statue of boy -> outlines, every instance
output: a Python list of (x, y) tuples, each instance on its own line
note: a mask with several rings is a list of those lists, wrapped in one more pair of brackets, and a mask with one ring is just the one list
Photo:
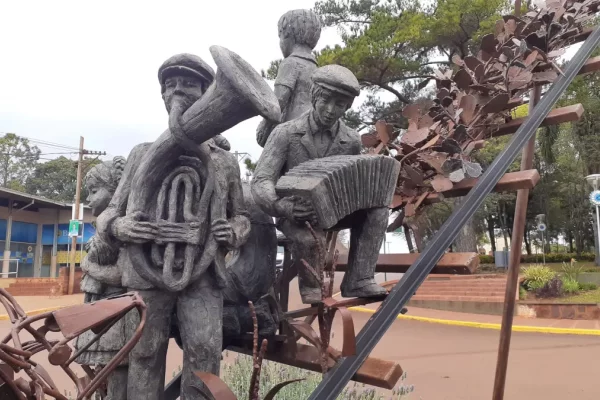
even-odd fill
[[(321, 32), (321, 25), (318, 16), (311, 10), (300, 9), (289, 11), (282, 16), (278, 23), (278, 28), (281, 50), (285, 58), (279, 66), (274, 88), (275, 94), (278, 99), (282, 113), (282, 122), (290, 121), (300, 116), (311, 108), (310, 98), (311, 76), (317, 68), (317, 62), (312, 52), (319, 40)], [(263, 147), (276, 124), (267, 120), (263, 119), (257, 130), (257, 143)]]
[[(121, 285), (121, 272), (116, 264), (119, 253), (119, 246), (114, 243), (105, 243), (98, 235), (94, 235), (86, 245), (87, 255), (83, 258), (82, 267), (85, 274), (81, 282), (81, 289), (84, 293), (84, 302), (89, 303), (114, 295), (125, 293), (125, 289)], [(127, 160), (122, 157), (116, 157), (111, 161), (106, 161), (93, 167), (85, 177), (85, 183), (89, 193), (87, 201), (92, 210), (93, 215), (97, 217), (106, 209), (119, 183)], [(117, 353), (126, 343), (125, 319), (121, 319), (97, 341), (78, 357), (76, 361), (80, 364), (92, 367), (107, 365)], [(108, 376), (107, 387), (107, 400), (127, 400), (127, 359)], [(95, 335), (91, 330), (77, 337), (76, 348), (83, 348)]]
[[(176, 318), (176, 323), (183, 347), (183, 365), (181, 391), (181, 400), (200, 398), (193, 387), (203, 385), (193, 373), (197, 370), (219, 375), (222, 346), (223, 288), (214, 269), (210, 268), (181, 290), (171, 291), (158, 287), (137, 272), (140, 265), (133, 265), (131, 254), (133, 246), (143, 245), (146, 254), (152, 253), (153, 259), (165, 260), (167, 256), (155, 251), (156, 242), (186, 244), (195, 239), (177, 222), (164, 228), (128, 211), (132, 206), (132, 183), (139, 178), (137, 173), (143, 163), (152, 162), (168, 165), (161, 173), (165, 176), (164, 186), (173, 174), (179, 171), (195, 171), (200, 181), (199, 190), (206, 186), (210, 167), (199, 159), (195, 153), (180, 149), (178, 158), (166, 160), (150, 160), (157, 146), (154, 142), (135, 163), (129, 164), (108, 208), (98, 220), (98, 231), (124, 245), (122, 253), (128, 255), (119, 260), (123, 270), (123, 285), (132, 291), (137, 291), (147, 305), (147, 320), (141, 339), (130, 354), (127, 400), (158, 400), (163, 397), (167, 349), (170, 335), (172, 318)], [(244, 205), (239, 166), (234, 155), (220, 147), (229, 147), (224, 138), (218, 137), (205, 143), (212, 164), (215, 168), (214, 183), (222, 197), (214, 203), (221, 207), (226, 218), (213, 220), (208, 228), (221, 248), (230, 250), (238, 248), (247, 240), (250, 224)], [(167, 112), (176, 109), (185, 111), (201, 97), (214, 79), (212, 68), (196, 55), (181, 54), (169, 58), (159, 69), (159, 80)], [(176, 250), (174, 271), (179, 273), (183, 263), (182, 252)], [(191, 199), (190, 207), (201, 213), (208, 213), (215, 210), (203, 209)], [(169, 207), (183, 207), (186, 199), (168, 202)]]
[[(329, 65), (317, 69), (312, 77), (313, 84), (311, 91), (312, 109), (296, 119), (277, 126), (270, 136), (258, 162), (252, 182), (252, 190), (256, 203), (272, 216), (278, 218), (277, 227), (292, 243), (292, 255), (295, 260), (304, 259), (315, 268), (322, 265), (323, 260), (319, 260), (317, 245), (305, 223), (307, 221), (314, 225), (316, 218), (314, 210), (310, 204), (295, 197), (278, 198), (275, 189), (276, 181), (289, 170), (308, 160), (338, 155), (359, 155), (362, 143), (357, 132), (347, 127), (340, 119), (351, 106), (355, 97), (360, 93), (359, 83), (350, 70), (338, 65)], [(344, 297), (377, 297), (385, 294), (386, 290), (375, 283), (374, 276), (376, 263), (387, 225), (389, 212), (386, 207), (359, 211), (351, 230), (348, 268), (341, 285), (341, 292)], [(322, 300), (321, 288), (316, 280), (306, 269), (299, 267), (300, 293), (305, 304), (314, 304)], [(319, 240), (323, 242), (325, 235), (324, 231), (316, 229)]]

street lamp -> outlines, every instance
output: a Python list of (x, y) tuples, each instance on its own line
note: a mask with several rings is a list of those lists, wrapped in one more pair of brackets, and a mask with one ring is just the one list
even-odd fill
[(600, 192), (600, 174), (593, 174), (586, 177), (586, 181), (592, 186), (593, 190), (590, 195), (590, 202), (595, 206), (596, 212), (596, 219), (597, 245), (597, 249), (596, 253), (600, 255)]

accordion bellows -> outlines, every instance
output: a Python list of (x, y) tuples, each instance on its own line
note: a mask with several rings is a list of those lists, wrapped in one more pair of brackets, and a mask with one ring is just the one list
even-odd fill
[(278, 180), (276, 187), (276, 193), (281, 198), (295, 195), (309, 200), (316, 212), (320, 227), (325, 230), (333, 227), (344, 218), (360, 210), (373, 208), (388, 207), (392, 201), (400, 169), (400, 163), (392, 157), (377, 155), (346, 155), (329, 157), (311, 160), (294, 167)]

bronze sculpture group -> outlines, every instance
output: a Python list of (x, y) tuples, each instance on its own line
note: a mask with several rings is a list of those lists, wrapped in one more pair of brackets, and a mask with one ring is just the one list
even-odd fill
[[(193, 373), (197, 370), (218, 375), (222, 351), (230, 338), (252, 330), (247, 301), (256, 303), (261, 333), (268, 336), (277, 332), (277, 313), (272, 311), (266, 298), (271, 294), (274, 278), (278, 228), (292, 242), (292, 257), (315, 266), (322, 263), (316, 250), (318, 245), (306, 224), (310, 223), (321, 242), (327, 229), (351, 228), (349, 267), (340, 290), (345, 297), (379, 297), (387, 292), (373, 281), (375, 265), (388, 220), (388, 208), (380, 205), (361, 210), (332, 227), (322, 227), (311, 200), (303, 195), (279, 196), (275, 186), (280, 177), (307, 161), (324, 159), (321, 184), (331, 187), (328, 162), (332, 156), (358, 156), (362, 148), (358, 134), (340, 120), (361, 90), (357, 80), (348, 69), (335, 65), (318, 68), (312, 52), (318, 41), (321, 29), (318, 17), (310, 10), (296, 10), (286, 13), (279, 22), (280, 45), (284, 56), (273, 91), (243, 59), (226, 49), (214, 46), (210, 49), (218, 68), (216, 73), (199, 56), (178, 54), (165, 61), (157, 73), (169, 120), (168, 129), (154, 142), (137, 145), (127, 159), (109, 161), (91, 170), (86, 178), (97, 223), (97, 233), (88, 245), (88, 253), (81, 266), (85, 273), (82, 283), (87, 302), (127, 291), (136, 291), (147, 305), (147, 321), (141, 338), (124, 363), (109, 376), (107, 396), (109, 400), (161, 399), (165, 384), (165, 360), (169, 339), (174, 336), (184, 353), (181, 389), (181, 399), (199, 398), (194, 388), (204, 385)], [(251, 185), (241, 183), (239, 165), (221, 132), (256, 114), (265, 117), (257, 132), (257, 140), (264, 148)], [(130, 312), (125, 321), (108, 332), (106, 342), (99, 342), (81, 356), (81, 363), (90, 366), (106, 364), (105, 357), (137, 327), (138, 315)], [(318, 304), (323, 298), (315, 278), (300, 268), (299, 285), (304, 304)], [(84, 346), (86, 338), (81, 337), (77, 346)], [(339, 200), (345, 193), (330, 195)], [(341, 183), (341, 172), (334, 182)]]

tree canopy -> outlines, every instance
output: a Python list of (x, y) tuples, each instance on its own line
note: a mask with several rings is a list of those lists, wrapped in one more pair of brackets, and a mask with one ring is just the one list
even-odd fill
[(25, 183), (35, 168), (39, 159), (41, 152), (38, 147), (30, 144), (28, 139), (20, 137), (13, 133), (8, 133), (0, 138), (0, 186), (16, 190), (24, 191)]

